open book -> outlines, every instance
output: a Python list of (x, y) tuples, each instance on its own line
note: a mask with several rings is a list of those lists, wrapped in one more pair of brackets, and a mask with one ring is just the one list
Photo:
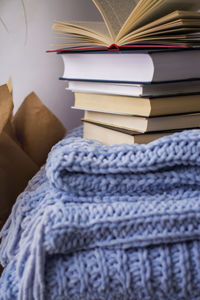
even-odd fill
[(200, 12), (197, 11), (200, 9), (200, 0), (92, 0), (103, 18), (104, 22), (74, 22), (58, 21), (53, 25), (53, 29), (57, 30), (59, 33), (63, 33), (65, 38), (65, 42), (61, 44), (57, 44), (57, 46), (71, 47), (92, 46), (97, 46), (108, 47), (112, 45), (120, 46), (134, 44), (141, 44), (150, 45), (154, 44), (167, 45), (187, 45), (189, 46), (200, 45)]

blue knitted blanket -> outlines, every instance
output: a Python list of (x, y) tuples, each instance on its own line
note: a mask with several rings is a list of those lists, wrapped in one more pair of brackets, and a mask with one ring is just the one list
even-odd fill
[(0, 253), (1, 262), (5, 268), (0, 280), (0, 300), (39, 300), (129, 300), (200, 300), (200, 294), (200, 130), (188, 130), (165, 137), (146, 145), (120, 145), (106, 146), (94, 141), (81, 138), (81, 128), (59, 142), (51, 151), (46, 164), (29, 183), (25, 191), (19, 196), (10, 216), (1, 233), (2, 239)]

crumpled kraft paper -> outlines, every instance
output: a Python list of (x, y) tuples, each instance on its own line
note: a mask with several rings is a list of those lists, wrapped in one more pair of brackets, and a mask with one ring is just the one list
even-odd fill
[(39, 166), (45, 163), (47, 155), (51, 147), (59, 140), (65, 135), (65, 131), (62, 125), (58, 120), (54, 114), (50, 112), (48, 108), (44, 105), (42, 103), (35, 93), (32, 92), (31, 94), (27, 96), (15, 115), (13, 119), (13, 122), (17, 137), (21, 144), (23, 149), (32, 159)]
[(44, 163), (45, 163), (48, 153), (53, 145), (61, 139), (67, 133), (64, 127), (54, 114), (42, 103), (35, 93), (28, 95), (14, 116), (13, 115), (13, 104), (12, 93), (10, 85), (5, 84), (5, 85), (0, 86), (0, 229), (1, 229), (9, 215), (18, 195), (24, 190), (28, 182)]

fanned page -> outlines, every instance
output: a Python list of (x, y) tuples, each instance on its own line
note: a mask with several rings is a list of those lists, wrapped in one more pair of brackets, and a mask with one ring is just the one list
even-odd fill
[(53, 29), (59, 31), (57, 32), (62, 34), (58, 37), (63, 39), (63, 35), (64, 35), (67, 41), (66, 43), (57, 43), (56, 46), (62, 46), (66, 45), (70, 46), (83, 45), (100, 45), (109, 46), (112, 42), (111, 38), (110, 38), (108, 30), (104, 22), (67, 22), (59, 20), (58, 20), (56, 24), (53, 25)]
[(130, 32), (131, 31), (136, 29), (162, 17), (176, 10), (180, 10), (193, 11), (200, 9), (200, 1), (198, 0), (140, 0), (139, 4), (138, 5), (131, 13), (122, 27), (116, 39), (116, 43), (117, 43), (121, 44), (120, 39)]
[(71, 22), (59, 21), (52, 27), (60, 33), (59, 38), (65, 38), (66, 42), (59, 43), (55, 46), (77, 47), (82, 46), (103, 46), (108, 47), (114, 43), (120, 46), (134, 43), (157, 44), (166, 44), (191, 45), (200, 45), (199, 32), (200, 34), (200, 13), (196, 11), (200, 10), (200, 0), (92, 0), (103, 17), (104, 22)]
[(102, 16), (113, 40), (114, 41), (121, 28), (131, 13), (137, 5), (139, 1), (140, 0), (92, 0), (98, 9)]
[(172, 13), (152, 22), (151, 22), (144, 26), (140, 27), (127, 35), (122, 39), (121, 38), (121, 43), (124, 44), (133, 43), (137, 41), (143, 41), (149, 37), (157, 39), (159, 38), (161, 39), (166, 38), (166, 40), (169, 40), (169, 35), (170, 33), (173, 40), (175, 34), (188, 33), (192, 32), (194, 33), (200, 31), (200, 13), (191, 11), (174, 11)]

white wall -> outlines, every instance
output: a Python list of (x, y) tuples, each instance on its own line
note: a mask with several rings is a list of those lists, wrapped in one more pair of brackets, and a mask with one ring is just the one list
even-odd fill
[(56, 34), (51, 29), (52, 24), (56, 19), (77, 20), (100, 20), (100, 16), (91, 0), (24, 0), (26, 11), (28, 26), (26, 32), (25, 20), (22, 0), (0, 0), (0, 16), (6, 27), (0, 21), (0, 84), (5, 84), (11, 75), (13, 82), (13, 93), (15, 108), (15, 112), (23, 100), (30, 92), (35, 91), (45, 105), (49, 107), (63, 123), (66, 128), (69, 129), (76, 127), (80, 122), (81, 113), (70, 108), (73, 104), (73, 94), (65, 89), (67, 82), (58, 80), (63, 73), (63, 63), (61, 57), (55, 54), (45, 54), (46, 50), (52, 48), (52, 44), (56, 42)]

